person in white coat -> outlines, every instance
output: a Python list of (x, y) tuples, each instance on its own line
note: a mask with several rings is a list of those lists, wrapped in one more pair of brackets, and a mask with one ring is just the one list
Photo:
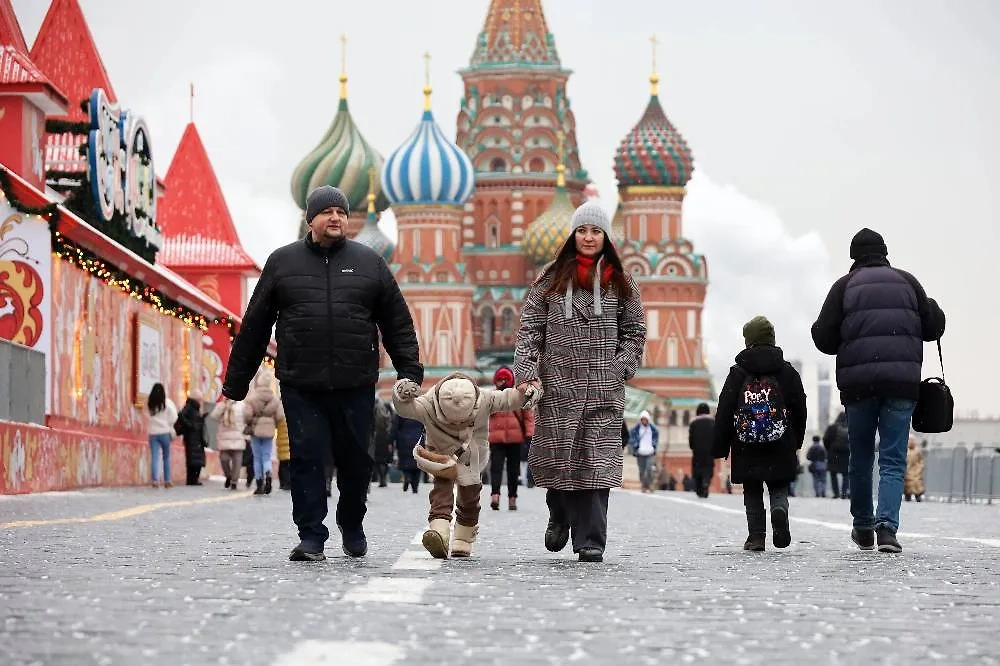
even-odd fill
[(151, 455), (151, 471), (152, 487), (156, 488), (160, 485), (161, 478), (158, 462), (162, 461), (162, 479), (164, 488), (172, 488), (170, 459), (171, 445), (174, 435), (174, 425), (177, 419), (178, 413), (176, 406), (166, 395), (164, 386), (160, 383), (155, 383), (151, 389), (147, 401), (147, 409), (149, 414), (147, 431), (148, 435)]
[(216, 439), (216, 447), (219, 452), (220, 462), (225, 478), (225, 488), (236, 490), (238, 485), (239, 474), (242, 463), (243, 452), (246, 446), (246, 439), (244, 434), (245, 418), (243, 403), (224, 398), (217, 403), (208, 417), (218, 422)]

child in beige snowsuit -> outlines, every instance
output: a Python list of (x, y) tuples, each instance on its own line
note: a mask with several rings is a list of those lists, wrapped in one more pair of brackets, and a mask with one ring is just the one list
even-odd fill
[[(429, 529), (423, 535), (422, 544), (434, 558), (445, 559), (450, 554), (454, 557), (469, 557), (477, 534), (482, 486), (481, 476), (489, 461), (489, 415), (499, 412), (531, 409), (541, 396), (540, 391), (532, 387), (522, 394), (518, 389), (510, 388), (503, 390), (481, 389), (466, 375), (453, 372), (421, 396), (419, 384), (408, 380), (399, 380), (393, 388), (393, 402), (398, 415), (420, 421), (426, 429), (423, 441), (414, 448), (413, 454), (417, 467), (435, 477), (430, 495)], [(451, 524), (453, 512), (457, 513), (453, 543), (451, 539)], [(457, 482), (457, 512), (454, 486)]]

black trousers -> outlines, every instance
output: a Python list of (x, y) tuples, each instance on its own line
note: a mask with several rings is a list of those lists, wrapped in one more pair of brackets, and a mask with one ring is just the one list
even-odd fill
[(290, 488), (290, 478), (289, 461), (279, 461), (278, 470), (279, 489), (285, 490)]
[(373, 465), (368, 448), (373, 429), (374, 386), (330, 391), (304, 391), (284, 384), (281, 397), (289, 430), (290, 456), (289, 462), (293, 520), (298, 528), (299, 537), (304, 544), (322, 550), (330, 532), (323, 522), (328, 512), (326, 489), (326, 465), (331, 456), (336, 469), (336, 479), (339, 495), (336, 513), (336, 524), (348, 530), (361, 528), (366, 511), (366, 498)]
[(373, 481), (378, 481), (380, 487), (386, 487), (388, 484), (387, 480), (389, 467), (388, 463), (376, 463), (374, 468)]
[(188, 465), (186, 468), (186, 485), (198, 485), (202, 466), (194, 466)]
[(403, 477), (404, 491), (410, 489), (415, 495), (418, 491), (420, 480), (422, 475), (420, 469), (415, 468), (413, 469), (407, 469), (401, 470)]
[(702, 471), (694, 471), (693, 478), (695, 486), (695, 491), (698, 496), (706, 498), (709, 496), (709, 489), (712, 481), (713, 473), (710, 471), (706, 472)]
[(845, 498), (849, 496), (849, 478), (846, 473), (830, 471), (830, 482), (833, 498)]
[(578, 553), (583, 548), (596, 548), (604, 552), (607, 540), (607, 513), (610, 489), (563, 491), (551, 489), (546, 492), (546, 501), (550, 514), (550, 521), (569, 526), (574, 553)]
[(517, 494), (520, 470), (520, 463), (521, 445), (499, 444), (490, 444), (491, 463), (490, 472), (492, 494), (496, 495), (500, 493), (503, 472), (506, 466), (508, 494), (509, 497), (516, 498)]

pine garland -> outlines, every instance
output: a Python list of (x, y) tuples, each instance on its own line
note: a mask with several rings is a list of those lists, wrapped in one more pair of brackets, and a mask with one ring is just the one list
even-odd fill
[(58, 219), (60, 215), (58, 204), (54, 203), (50, 203), (41, 207), (35, 207), (25, 204), (19, 200), (13, 191), (9, 174), (5, 168), (0, 168), (0, 190), (7, 200), (11, 207), (26, 215), (32, 215), (44, 218), (48, 221), (51, 228)]

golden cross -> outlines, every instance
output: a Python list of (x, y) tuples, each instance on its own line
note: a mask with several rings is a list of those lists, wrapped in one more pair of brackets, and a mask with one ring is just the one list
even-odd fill
[(657, 62), (656, 58), (657, 52), (657, 47), (659, 43), (655, 34), (650, 37), (650, 41), (652, 46), (652, 71), (655, 75), (657, 71)]
[(193, 82), (190, 83), (189, 112), (189, 122), (193, 123), (194, 96), (194, 86)]
[(342, 75), (346, 74), (346, 55), (347, 39), (346, 34), (342, 34), (340, 38), (341, 44), (341, 73)]
[(563, 131), (557, 131), (558, 150), (558, 158), (560, 164), (564, 162), (564, 145), (565, 135)]
[(369, 181), (369, 194), (373, 194), (375, 189), (376, 175), (376, 170), (373, 166), (368, 169)]
[(425, 52), (423, 56), (425, 63), (425, 86), (430, 87), (430, 65), (431, 55), (429, 52)]

